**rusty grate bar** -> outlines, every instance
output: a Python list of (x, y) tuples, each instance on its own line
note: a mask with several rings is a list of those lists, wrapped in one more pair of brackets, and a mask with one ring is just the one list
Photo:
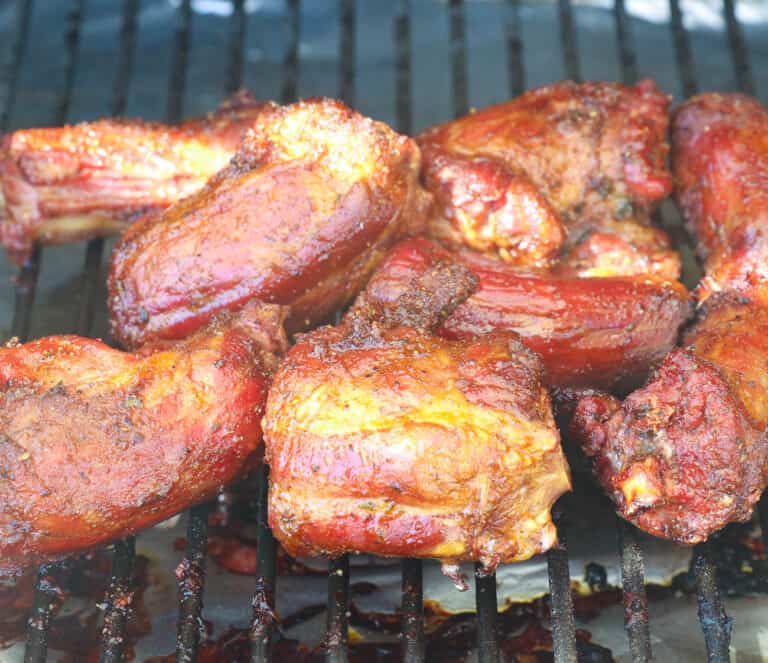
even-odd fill
[(411, 49), (410, 6), (409, 0), (401, 0), (399, 10), (394, 20), (395, 69), (396, 73), (395, 98), (397, 130), (405, 134), (412, 134), (412, 106)]
[(276, 554), (277, 544), (268, 525), (268, 504), (269, 466), (262, 462), (258, 472), (259, 495), (258, 500), (258, 511), (256, 587), (252, 602), (253, 614), (250, 628), (251, 650), (251, 662), (256, 663), (265, 663), (271, 660), (271, 640), (277, 621), (275, 611), (276, 567)]
[(17, 7), (16, 23), (14, 33), (14, 39), (11, 49), (10, 60), (4, 82), (4, 90), (3, 107), (0, 113), (0, 129), (4, 132), (8, 129), (11, 114), (15, 101), (19, 75), (24, 57), (27, 49), (32, 9), (32, 0), (18, 0)]
[(284, 104), (296, 100), (299, 70), (300, 13), (301, 9), (300, 0), (287, 0), (288, 34), (287, 46), (283, 61), (283, 83), (281, 99)]
[(327, 617), (326, 652), (326, 663), (348, 663), (348, 616), (349, 582), (350, 571), (348, 554), (329, 561)]
[(634, 527), (617, 517), (618, 527), (618, 541), (621, 560), (624, 618), (625, 629), (628, 636), (631, 656), (634, 663), (650, 663), (653, 659), (650, 637), (650, 630), (648, 614), (648, 604), (645, 587), (644, 576), (644, 560)]
[(421, 559), (402, 559), (402, 614), (403, 660), (409, 663), (422, 663), (425, 659), (424, 618), (423, 609), (423, 567)]
[(175, 571), (179, 584), (178, 590), (179, 600), (179, 618), (177, 626), (177, 636), (176, 659), (178, 663), (192, 663), (196, 660), (199, 643), (204, 630), (202, 619), (203, 595), (205, 576), (206, 549), (208, 530), (208, 519), (209, 507), (205, 505), (197, 505), (190, 510), (187, 534), (187, 544), (184, 558)]
[(730, 640), (732, 621), (726, 614), (717, 583), (716, 569), (711, 559), (709, 544), (705, 543), (696, 546), (692, 563), (692, 568), (697, 587), (698, 601), (698, 614), (705, 636), (708, 663), (721, 663), (730, 661)]
[(131, 581), (132, 570), (135, 553), (135, 537), (129, 537), (124, 540), (116, 542), (112, 565), (112, 571), (108, 593), (108, 605), (105, 612), (103, 625), (101, 633), (102, 639), (102, 648), (100, 658), (100, 663), (122, 663), (124, 652), (126, 625), (130, 614), (132, 598)]

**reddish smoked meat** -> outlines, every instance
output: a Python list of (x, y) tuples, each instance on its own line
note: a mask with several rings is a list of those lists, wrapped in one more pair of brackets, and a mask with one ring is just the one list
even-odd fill
[(282, 328), (284, 313), (279, 306), (255, 304), (238, 313), (216, 319), (209, 327), (180, 342), (129, 354), (111, 348), (99, 341), (73, 336), (54, 336), (0, 349), (0, 478), (0, 572), (13, 572), (23, 567), (84, 551), (150, 526), (216, 494), (220, 488), (249, 467), (261, 454), (261, 420), (271, 376), (287, 344)]
[(258, 116), (263, 106), (244, 90), (229, 98), (216, 112), (172, 126), (138, 120), (108, 119), (62, 127), (19, 130), (5, 136), (0, 147), (0, 181), (4, 202), (3, 216), (0, 220), (0, 240), (13, 261), (20, 264), (27, 258), (34, 243), (65, 243), (120, 232), (143, 214), (164, 208), (201, 188), (210, 177), (228, 163), (247, 130)]
[(447, 341), (428, 332), (470, 293), (476, 280), (469, 270), (451, 263), (438, 263), (415, 278), (410, 289), (385, 308), (363, 294), (339, 327), (324, 327), (300, 337), (279, 370), (270, 391), (264, 423), (267, 459), (270, 464), (269, 520), (276, 537), (291, 555), (325, 555), (333, 557), (352, 551), (383, 555), (438, 558), (450, 573), (459, 561), (480, 560), (490, 572), (499, 563), (526, 559), (551, 547), (557, 539), (549, 508), (570, 486), (569, 472), (560, 445), (539, 360), (510, 333), (489, 334), (473, 340)]
[(414, 141), (356, 113), (337, 101), (315, 98), (284, 107), (272, 104), (263, 110), (229, 166), (215, 175), (201, 191), (183, 200), (164, 213), (139, 221), (128, 230), (114, 250), (109, 281), (109, 301), (113, 335), (130, 349), (151, 340), (182, 337), (205, 323), (216, 311), (239, 308), (248, 300), (257, 299), (291, 306), (286, 328), (294, 332), (322, 321), (357, 295), (385, 251), (401, 236), (421, 231), (431, 197), (418, 184), (420, 153)]
[(438, 262), (452, 262), (470, 269), (478, 279), (477, 291), (448, 316), (437, 330), (438, 335), (451, 339), (470, 339), (496, 330), (513, 331), (520, 335), (524, 344), (543, 358), (547, 384), (554, 386), (587, 386), (620, 389), (638, 385), (646, 378), (650, 367), (674, 347), (680, 328), (690, 314), (689, 295), (681, 284), (636, 278), (570, 278), (520, 273), (511, 267), (468, 251), (450, 253), (426, 239), (417, 238), (403, 241), (390, 251), (366, 288), (365, 294), (369, 301), (387, 305), (409, 289), (414, 278)]
[[(645, 242), (631, 243), (633, 234), (622, 230), (622, 225), (649, 226), (651, 210), (672, 191), (672, 180), (666, 163), (669, 98), (647, 80), (630, 87), (614, 83), (598, 82), (577, 83), (566, 81), (529, 91), (517, 98), (427, 130), (417, 138), (423, 153), (423, 178), (437, 200), (429, 224), (431, 235), (455, 247), (462, 245), (499, 256), (515, 266), (546, 267), (575, 250), (594, 234), (619, 238), (628, 243), (623, 258), (591, 265), (603, 275), (650, 273), (673, 281), (679, 277), (680, 264), (664, 232), (657, 231), (656, 245), (666, 256), (642, 260), (635, 255), (647, 248)], [(581, 250), (578, 260), (582, 264), (593, 251)]]
[(594, 461), (596, 474), (617, 505), (620, 514), (648, 532), (684, 543), (698, 543), (730, 522), (748, 520), (768, 480), (768, 301), (766, 293), (768, 170), (768, 112), (755, 101), (741, 95), (704, 94), (687, 102), (676, 112), (673, 124), (674, 167), (679, 186), (678, 194), (688, 227), (696, 236), (700, 254), (705, 259), (706, 277), (697, 292), (701, 306), (697, 324), (685, 334), (682, 347), (672, 351), (645, 385), (621, 402), (601, 393), (584, 394), (577, 404), (570, 428)]

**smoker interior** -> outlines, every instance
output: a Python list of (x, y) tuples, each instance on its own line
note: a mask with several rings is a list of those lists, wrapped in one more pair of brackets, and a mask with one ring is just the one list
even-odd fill
[[(211, 109), (223, 95), (245, 84), (260, 97), (286, 101), (318, 94), (339, 97), (363, 112), (408, 133), (520, 93), (523, 89), (559, 79), (612, 79), (629, 83), (651, 76), (678, 101), (702, 89), (756, 93), (768, 89), (768, 65), (767, 25), (738, 23), (737, 17), (757, 3), (659, 1), (667, 22), (649, 22), (629, 13), (624, 1), (597, 3), (433, 0), (311, 2), (296, 0), (233, 1), (109, 0), (13, 1), (0, 6), (3, 36), (0, 75), (0, 126), (3, 131), (23, 126), (54, 125), (108, 115), (130, 115), (172, 121)], [(56, 332), (106, 337), (104, 267), (112, 243), (96, 239), (85, 245), (39, 249), (18, 274), (6, 261), (0, 264), (3, 335), (26, 339)], [(186, 551), (180, 561), (177, 660), (196, 660), (204, 595), (208, 506), (190, 510)], [(642, 556), (634, 528), (617, 520), (627, 636), (633, 661), (653, 661)], [(266, 475), (262, 469), (258, 513), (258, 561), (253, 603), (250, 638), (252, 661), (269, 661), (275, 628), (274, 606), (276, 545), (265, 523)], [(695, 549), (692, 566), (697, 586), (702, 633), (710, 661), (729, 661), (730, 624), (720, 597), (708, 545)], [(561, 663), (578, 660), (566, 541), (548, 554), (554, 661)], [(123, 661), (127, 586), (135, 551), (134, 538), (114, 545), (111, 580), (105, 603), (101, 661)], [(402, 560), (403, 657), (408, 661), (424, 660), (424, 629), (421, 561)], [(329, 564), (327, 661), (347, 661), (347, 630), (350, 566), (346, 557)], [(51, 567), (40, 567), (28, 629), (25, 661), (44, 662), (55, 594)], [(477, 655), (480, 662), (499, 661), (496, 578), (476, 575)], [(718, 17), (721, 27), (696, 26), (697, 4)], [(662, 223), (680, 238), (678, 217), (671, 207), (664, 210)], [(691, 286), (697, 275), (689, 271), (685, 279)]]

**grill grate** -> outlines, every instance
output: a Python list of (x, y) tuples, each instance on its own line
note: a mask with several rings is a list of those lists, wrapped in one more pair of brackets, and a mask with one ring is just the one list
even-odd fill
[[(208, 506), (202, 506), (190, 510), (187, 550), (179, 569), (179, 611), (177, 653), (178, 661), (195, 661), (201, 635)], [(259, 469), (258, 552), (251, 630), (252, 662), (271, 661), (271, 641), (275, 629), (276, 543), (267, 525), (268, 467)], [(634, 528), (620, 519), (617, 526), (621, 562), (626, 626), (633, 662), (653, 661), (642, 556)], [(115, 546), (104, 619), (101, 661), (111, 663), (122, 660), (127, 616), (130, 609), (130, 585), (135, 542), (131, 536)], [(729, 661), (730, 623), (719, 593), (709, 546), (697, 546), (692, 563), (709, 662)], [(576, 662), (577, 650), (567, 551), (561, 530), (561, 544), (548, 554), (554, 657), (557, 663)], [(48, 634), (54, 608), (60, 597), (58, 581), (64, 565), (41, 565), (37, 575), (33, 611), (29, 619), (25, 662), (40, 663), (46, 660)], [(402, 560), (403, 655), (408, 663), (425, 660), (422, 561)], [(398, 130), (410, 133), (412, 125), (411, 32), (410, 0), (401, 0), (394, 17), (395, 103)], [(348, 661), (347, 632), (350, 570), (347, 556), (329, 563), (327, 661)], [(465, 7), (462, 0), (450, 0), (445, 11), (450, 31), (450, 65), (454, 115), (463, 115), (469, 111)], [(182, 0), (178, 10), (166, 116), (171, 123), (182, 118), (192, 17), (191, 0)], [(124, 0), (118, 61), (110, 114), (123, 114), (132, 75), (140, 0)], [(496, 575), (475, 574), (478, 627), (478, 660), (483, 663), (498, 662)], [(71, 0), (65, 28), (64, 73), (62, 89), (52, 112), (52, 125), (67, 121), (76, 69), (85, 0)], [(0, 128), (7, 130), (29, 37), (33, 0), (18, 0), (16, 29), (6, 81)], [(350, 104), (355, 100), (355, 38), (356, 4), (353, 0), (340, 0), (339, 96)], [(27, 339), (43, 250), (38, 246), (20, 271), (16, 285), (12, 335)], [(515, 96), (524, 90), (523, 44), (518, 0), (498, 0), (503, 4), (509, 90)], [(80, 302), (75, 323), (78, 333), (88, 334), (93, 326), (95, 285), (99, 273), (105, 241), (96, 239), (88, 244), (80, 280)], [(286, 0), (288, 38), (283, 60), (281, 101), (288, 102), (298, 97), (301, 0)], [(681, 87), (686, 97), (696, 93), (698, 86), (690, 44), (678, 0), (670, 0), (670, 24)], [(733, 0), (723, 0), (723, 11), (737, 85), (743, 92), (754, 93), (755, 87), (750, 63)], [(226, 92), (234, 91), (242, 85), (246, 34), (245, 0), (232, 0)], [(614, 0), (614, 15), (621, 80), (631, 85), (639, 77), (634, 41), (623, 0)], [(581, 80), (576, 30), (570, 0), (558, 0), (560, 35), (566, 76)], [(763, 501), (759, 512), (761, 523), (768, 523), (768, 509)]]

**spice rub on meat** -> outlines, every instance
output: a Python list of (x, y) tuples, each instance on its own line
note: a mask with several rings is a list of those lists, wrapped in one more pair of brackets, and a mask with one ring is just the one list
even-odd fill
[(674, 173), (678, 183), (678, 197), (687, 225), (695, 236), (707, 273), (697, 291), (700, 307), (697, 323), (684, 335), (682, 346), (672, 351), (645, 385), (622, 402), (600, 393), (585, 394), (578, 403), (571, 428), (594, 461), (596, 474), (616, 504), (619, 513), (650, 533), (687, 543), (697, 543), (730, 522), (748, 520), (768, 480), (768, 292), (765, 266), (768, 260), (768, 112), (754, 100), (742, 95), (709, 93), (691, 99), (676, 111), (673, 122)]
[(284, 312), (276, 305), (251, 304), (239, 313), (222, 316), (184, 341), (145, 348), (138, 355), (121, 352), (95, 340), (74, 336), (51, 336), (20, 345), (11, 343), (0, 352), (0, 573), (14, 572), (22, 567), (80, 552), (144, 529), (210, 497), (261, 457), (261, 422), (271, 376), (287, 344), (282, 327)]
[(210, 177), (228, 163), (248, 129), (264, 107), (244, 90), (227, 99), (214, 113), (173, 126), (133, 119), (106, 119), (61, 127), (22, 129), (6, 135), (0, 145), (0, 189), (2, 196), (0, 223), (0, 241), (13, 261), (20, 264), (27, 258), (34, 243), (65, 243), (121, 232), (141, 215), (164, 208), (201, 188)]
[(545, 268), (557, 265), (566, 274), (597, 276), (649, 274), (675, 281), (680, 275), (680, 259), (663, 230), (650, 226), (650, 213), (673, 190), (667, 162), (668, 97), (647, 80), (632, 86), (606, 82), (562, 82), (532, 90), (514, 99), (426, 130), (417, 139), (423, 153), (423, 179), (437, 201), (429, 222), (430, 235), (453, 247), (464, 246), (499, 257), (516, 267)]
[(323, 327), (300, 337), (279, 369), (269, 395), (264, 425), (267, 459), (270, 464), (269, 520), (276, 537), (290, 554), (336, 556), (353, 551), (384, 555), (438, 558), (449, 573), (458, 562), (479, 559), (490, 572), (499, 563), (526, 559), (551, 547), (557, 539), (549, 508), (571, 484), (555, 425), (539, 359), (511, 333), (497, 333), (460, 341), (445, 340), (430, 333), (475, 289), (477, 278), (462, 265), (437, 261), (413, 278), (407, 291), (383, 306), (363, 293), (338, 327)]
[(415, 142), (331, 99), (310, 99), (286, 106), (271, 104), (262, 110), (233, 160), (200, 191), (160, 214), (140, 221), (129, 229), (114, 250), (109, 281), (109, 300), (112, 334), (130, 349), (152, 340), (182, 337), (202, 325), (219, 310), (239, 308), (251, 298), (291, 306), (286, 328), (293, 332), (317, 324), (351, 300), (362, 287), (386, 250), (400, 237), (421, 231), (431, 198), (417, 182), (421, 156)]

